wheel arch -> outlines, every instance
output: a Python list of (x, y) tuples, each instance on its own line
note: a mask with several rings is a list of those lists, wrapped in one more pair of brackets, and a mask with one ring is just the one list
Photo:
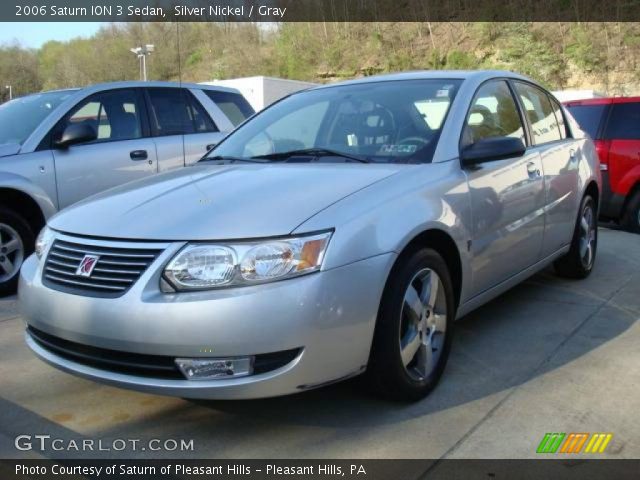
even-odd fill
[(597, 216), (599, 216), (600, 210), (600, 191), (597, 184), (595, 180), (591, 180), (587, 185), (581, 198), (579, 202), (582, 202), (582, 198), (587, 195), (590, 195), (594, 200), (596, 207)]
[(591, 180), (587, 185), (585, 189), (585, 195), (587, 194), (592, 196), (592, 197), (598, 206), (600, 202), (600, 194), (599, 189), (597, 183), (593, 180)]
[(435, 228), (431, 228), (423, 231), (414, 236), (404, 247), (396, 260), (396, 264), (406, 255), (420, 248), (431, 248), (440, 254), (447, 265), (453, 286), (456, 308), (460, 305), (463, 275), (462, 262), (459, 249), (453, 238), (443, 230)]
[(622, 216), (624, 216), (627, 212), (628, 207), (629, 209), (629, 204), (632, 200), (636, 194), (640, 194), (640, 178), (635, 184), (631, 186), (628, 193), (625, 197), (622, 209)]
[(29, 225), (34, 235), (37, 235), (46, 222), (45, 216), (40, 206), (32, 196), (20, 190), (9, 187), (0, 187), (0, 205), (5, 205), (17, 214), (22, 215)]

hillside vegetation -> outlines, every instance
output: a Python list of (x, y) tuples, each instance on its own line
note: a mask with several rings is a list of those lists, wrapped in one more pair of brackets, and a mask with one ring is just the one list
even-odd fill
[(571, 88), (591, 88), (611, 94), (640, 94), (640, 71), (635, 64), (640, 60), (640, 25), (635, 23), (332, 23), (317, 22), (274, 25), (242, 23), (135, 23), (107, 25), (90, 38), (75, 39), (67, 42), (50, 41), (38, 49), (26, 49), (18, 41), (0, 46), (0, 81), (13, 86), (16, 95), (42, 90), (78, 86), (107, 81), (139, 79), (139, 62), (129, 49), (142, 44), (155, 44), (157, 50), (148, 60), (148, 79), (163, 80), (203, 81), (243, 76), (260, 75), (324, 82), (393, 71), (419, 69), (466, 69), (489, 68), (510, 69), (533, 77), (552, 89)]

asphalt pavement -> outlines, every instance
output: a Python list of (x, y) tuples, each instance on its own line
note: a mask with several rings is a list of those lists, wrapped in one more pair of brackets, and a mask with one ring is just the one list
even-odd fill
[[(162, 458), (534, 458), (545, 432), (613, 433), (612, 440), (601, 458), (640, 458), (640, 236), (602, 228), (595, 270), (586, 281), (559, 280), (549, 268), (459, 321), (450, 360), (440, 385), (426, 400), (412, 404), (391, 403), (370, 397), (361, 387), (358, 379), (302, 394), (265, 400), (196, 402), (132, 392), (100, 385), (62, 373), (38, 360), (24, 344), (22, 323), (15, 298), (0, 299), (0, 458), (47, 457), (145, 458), (161, 456), (145, 447), (150, 439), (193, 441), (191, 450), (163, 452)], [(69, 441), (102, 440), (105, 447), (113, 447), (115, 440), (139, 440), (136, 450), (112, 451), (19, 451), (15, 446), (16, 436), (42, 434)]]

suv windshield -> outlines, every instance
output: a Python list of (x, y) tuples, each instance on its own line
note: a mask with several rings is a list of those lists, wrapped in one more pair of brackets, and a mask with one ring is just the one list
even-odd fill
[(9, 144), (18, 144), (22, 145), (39, 124), (65, 99), (75, 92), (70, 90), (68, 91), (50, 92), (31, 95), (15, 99), (0, 105), (0, 145)]
[(325, 161), (333, 160), (385, 163), (401, 162), (424, 163), (431, 162), (446, 115), (461, 82), (447, 79), (387, 81), (335, 86), (295, 94), (270, 107), (241, 126), (202, 160), (257, 161)]

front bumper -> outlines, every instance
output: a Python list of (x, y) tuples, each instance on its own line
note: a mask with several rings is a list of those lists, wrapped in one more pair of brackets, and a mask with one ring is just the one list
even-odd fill
[(379, 302), (387, 275), (395, 258), (394, 254), (381, 255), (338, 268), (284, 281), (255, 286), (165, 295), (159, 289), (161, 268), (182, 245), (170, 244), (128, 292), (119, 298), (95, 298), (53, 290), (43, 285), (41, 263), (32, 255), (22, 266), (18, 300), (28, 326), (61, 339), (98, 348), (130, 353), (190, 358), (248, 356), (295, 349), (301, 349), (293, 361), (274, 370), (244, 377), (199, 381), (148, 377), (106, 370), (61, 356), (38, 342), (27, 332), (26, 342), (41, 359), (62, 370), (96, 381), (141, 391), (191, 398), (231, 399), (267, 397), (293, 393), (361, 373), (367, 364)]

